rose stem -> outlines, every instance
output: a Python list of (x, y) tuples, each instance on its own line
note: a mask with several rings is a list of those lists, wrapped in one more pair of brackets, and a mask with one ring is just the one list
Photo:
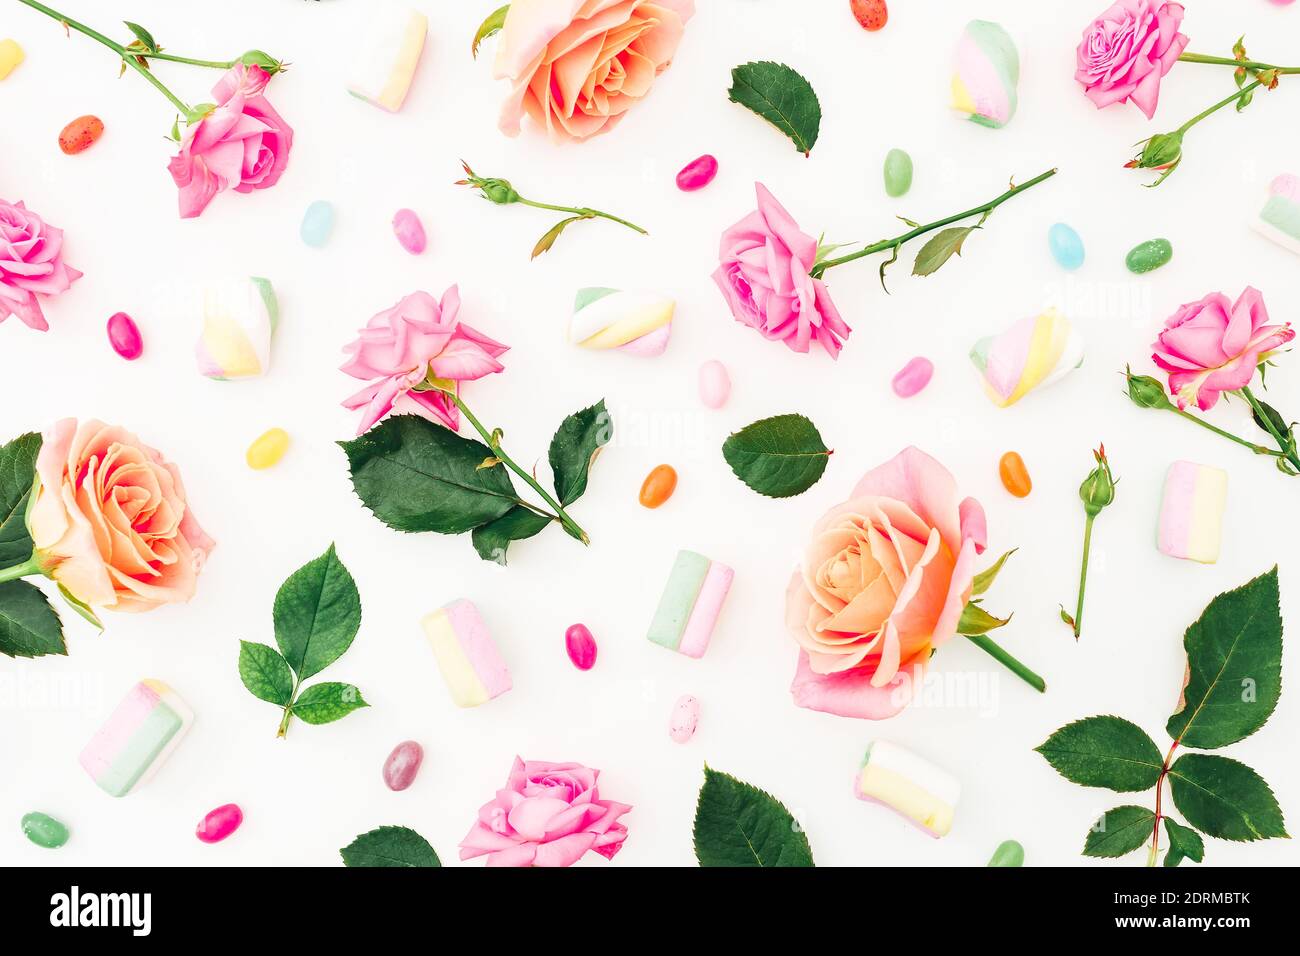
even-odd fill
[(1152, 842), (1148, 854), (1147, 867), (1155, 867), (1158, 856), (1159, 833), (1160, 829), (1163, 787), (1165, 779), (1169, 772), (1171, 760), (1180, 741), (1174, 740), (1163, 762), (1156, 786), (1156, 794)]
[(521, 196), (517, 201), (522, 204), (536, 208), (572, 214), (587, 219), (599, 217), (618, 223), (643, 235), (648, 235), (647, 230), (629, 221), (602, 211), (586, 207), (570, 207), (539, 202), (526, 199)]
[(1271, 419), (1265, 412), (1257, 398), (1253, 394), (1248, 386), (1243, 386), (1240, 392), (1250, 405), (1258, 418), (1264, 424), (1265, 428), (1278, 444), (1285, 458), (1300, 471), (1300, 455), (1293, 451), (1287, 452), (1288, 442), (1278, 432)]
[(1242, 438), (1216, 426), (1180, 408), (1170, 405), (1168, 409), (1183, 417), (1220, 436), (1252, 450), (1255, 454), (1262, 454), (1277, 457), (1282, 457), (1283, 453), (1279, 451), (1275, 451), (1259, 445), (1254, 444)]
[(1177, 129), (1174, 134), (1185, 133), (1198, 123), (1224, 107), (1240, 99), (1262, 85), (1262, 81), (1258, 79), (1243, 87), (1232, 95), (1211, 106), (1195, 116)]
[(37, 557), (34, 553), (26, 562), (6, 568), (0, 570), (0, 583), (18, 579), (28, 576), (42, 573), (42, 567)]
[[(590, 544), (590, 538), (565, 511), (561, 505), (539, 484), (533, 476), (516, 464), (500, 446), (499, 440), (494, 440), (492, 436), (467, 407), (456, 392), (443, 389), (444, 393), (449, 396), (489, 447), (497, 458), (520, 477), (555, 510), (557, 516), (568, 533), (586, 545)], [(519, 502), (529, 507), (526, 502)]]
[(1226, 65), (1256, 71), (1276, 70), (1280, 74), (1295, 74), (1300, 73), (1300, 67), (1284, 67), (1252, 60), (1238, 60), (1229, 58), (1191, 53), (1184, 53), (1178, 59), (1183, 62), (1216, 65)]
[(187, 118), (192, 115), (193, 110), (177, 97), (156, 77), (146, 68), (140, 64), (133, 53), (129, 53), (124, 47), (95, 30), (77, 21), (73, 20), (35, 0), (19, 0), (23, 3), (100, 43), (115, 52), (126, 65), (132, 68), (156, 88)]
[(1058, 169), (1053, 168), (1018, 186), (1013, 186), (994, 200), (957, 214), (916, 227), (910, 231), (890, 239), (882, 240), (867, 246), (861, 250), (816, 264), (811, 271), (812, 278), (821, 278), (825, 271), (836, 266), (891, 248), (896, 249), (909, 241), (926, 233), (961, 220), (982, 214), (986, 217), (1005, 201), (1055, 175)]
[(965, 635), (968, 639), (1006, 667), (1031, 686), (1041, 693), (1045, 692), (1045, 682), (1043, 678), (1026, 666), (986, 635)]
[(1095, 515), (1088, 514), (1086, 518), (1078, 599), (1076, 611), (1074, 618), (1074, 637), (1078, 640), (1080, 636), (1082, 613), (1089, 560), (1091, 539)]

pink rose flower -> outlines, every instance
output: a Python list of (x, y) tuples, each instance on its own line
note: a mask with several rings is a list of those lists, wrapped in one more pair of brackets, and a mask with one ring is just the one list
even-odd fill
[(287, 164), (293, 139), (293, 131), (262, 94), (271, 77), (261, 67), (238, 64), (225, 74), (212, 91), (218, 106), (188, 129), (179, 153), (170, 161), (169, 170), (179, 190), (179, 208), (182, 219), (199, 216), (216, 194), (230, 187), (242, 193), (271, 187), (277, 182)]
[(712, 275), (736, 320), (759, 331), (765, 338), (782, 341), (795, 352), (808, 352), (812, 340), (818, 342), (834, 359), (850, 332), (831, 299), (824, 282), (809, 275), (816, 260), (818, 242), (800, 230), (796, 222), (761, 183), (755, 183), (758, 208), (723, 233), (720, 244), (720, 265)]
[(455, 430), (459, 429), (459, 410), (448, 394), (440, 389), (416, 390), (430, 375), (457, 390), (461, 382), (474, 380), (504, 370), (497, 358), (509, 349), (458, 320), (460, 301), (457, 287), (453, 285), (443, 296), (441, 303), (425, 291), (403, 297), (396, 305), (373, 316), (354, 341), (344, 348), (350, 357), (340, 370), (371, 383), (344, 401), (344, 408), (364, 410), (357, 434), (362, 434), (391, 411), (417, 414)]
[(1118, 0), (1085, 29), (1077, 53), (1076, 79), (1084, 88), (1087, 96), (1100, 108), (1132, 100), (1150, 119), (1157, 108), (1161, 78), (1172, 68), (1188, 44), (1188, 37), (1177, 31), (1185, 13), (1183, 5), (1166, 0)]
[(1205, 411), (1217, 403), (1221, 392), (1238, 390), (1249, 385), (1259, 364), (1271, 353), (1296, 337), (1290, 323), (1271, 324), (1260, 291), (1248, 286), (1234, 304), (1223, 293), (1213, 293), (1196, 302), (1184, 304), (1167, 320), (1153, 347), (1153, 360), (1168, 376), (1169, 389), (1181, 409), (1193, 404)]
[(986, 522), (982, 506), (971, 497), (959, 501), (955, 479), (940, 463), (912, 446), (890, 461), (864, 475), (849, 500), (828, 511), (815, 526), (800, 569), (794, 574), (787, 591), (786, 623), (801, 650), (791, 691), (798, 706), (843, 716), (878, 719), (894, 716), (910, 702), (932, 651), (954, 636), (961, 613), (971, 596), (975, 559), (986, 547)]
[(514, 0), (499, 36), (494, 77), (511, 81), (511, 91), (501, 110), (499, 128), (509, 136), (519, 135), (521, 117), (526, 113), (556, 142), (580, 141), (614, 128), (629, 109), (648, 94), (657, 76), (668, 68), (694, 9), (694, 0)]
[(201, 528), (190, 509), (178, 469), (128, 431), (93, 420), (77, 424), (76, 419), (64, 419), (45, 432), (36, 463), (36, 482), (27, 522), (41, 568), (77, 600), (91, 607), (127, 611), (146, 611), (168, 603), (188, 601), (195, 592), (198, 572), (215, 543)]
[(62, 258), (63, 234), (61, 230), (48, 225), (37, 215), (26, 208), (22, 202), (13, 203), (0, 199), (0, 323), (13, 314), (34, 330), (45, 331), (48, 327), (37, 296), (55, 296), (65, 291), (83, 274), (65, 264)]
[(487, 866), (569, 867), (590, 850), (612, 860), (627, 837), (627, 828), (618, 819), (633, 808), (627, 805), (601, 799), (597, 787), (599, 772), (576, 763), (526, 762), (516, 757), (506, 785), (479, 810), (477, 821), (460, 844), (460, 860), (488, 855)]

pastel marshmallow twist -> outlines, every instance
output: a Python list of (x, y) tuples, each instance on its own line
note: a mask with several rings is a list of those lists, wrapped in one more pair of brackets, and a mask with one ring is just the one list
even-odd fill
[(608, 288), (593, 287), (578, 290), (568, 332), (568, 340), (578, 346), (591, 349), (616, 349), (643, 357), (654, 357), (664, 353), (670, 338), (675, 306), (673, 299), (655, 293), (622, 291)]
[(1013, 40), (1001, 25), (990, 21), (972, 20), (965, 28), (957, 48), (951, 86), (953, 108), (973, 122), (991, 128), (1000, 128), (1008, 123), (1015, 114), (1018, 103), (1017, 90), (1020, 68), (1018, 51)]
[(854, 794), (858, 799), (881, 804), (894, 810), (932, 837), (940, 838), (950, 831), (961, 790), (959, 782), (945, 771), (901, 747), (884, 741), (876, 741), (869, 744), (854, 782)]
[(476, 606), (468, 600), (459, 599), (426, 616), (421, 623), (453, 701), (458, 706), (463, 708), (476, 707), (510, 690), (512, 683), (510, 672)]
[(1270, 186), (1268, 199), (1252, 225), (1257, 232), (1293, 253), (1300, 255), (1300, 178), (1293, 174), (1284, 174), (1275, 178)]
[(410, 87), (424, 48), (428, 24), (426, 16), (418, 11), (385, 2), (377, 3), (372, 0), (366, 6), (363, 26), (364, 33), (352, 65), (348, 90), (352, 95), (389, 112), (396, 112), (401, 109)]
[(647, 635), (648, 641), (693, 658), (701, 658), (707, 650), (720, 612), (734, 578), (734, 571), (729, 567), (697, 553), (683, 550), (678, 553)]
[(182, 739), (193, 721), (193, 713), (179, 696), (166, 684), (158, 680), (146, 679), (137, 683), (126, 696), (80, 754), (79, 762), (99, 787), (111, 796), (120, 797), (135, 791), (153, 776)]
[(1227, 473), (1219, 468), (1186, 461), (1176, 461), (1170, 466), (1165, 479), (1157, 533), (1157, 548), (1168, 556), (1209, 564), (1216, 563), (1220, 553), (1223, 517), (1227, 494)]
[(270, 280), (253, 277), (212, 286), (204, 290), (202, 302), (202, 328), (196, 348), (196, 358), (200, 372), (206, 377), (223, 381), (264, 375), (269, 370), (271, 346), (279, 321), (278, 302)]
[(976, 343), (970, 354), (970, 358), (983, 377), (989, 397), (998, 407), (1007, 407), (1017, 402), (1032, 390), (1052, 384), (1083, 364), (1084, 344), (1081, 336), (1058, 310), (1050, 309), (1038, 316), (1021, 320), (1000, 335), (983, 338)]

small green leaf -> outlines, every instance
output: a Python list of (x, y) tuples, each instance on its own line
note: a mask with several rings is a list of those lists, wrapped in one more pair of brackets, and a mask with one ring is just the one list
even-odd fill
[(1059, 729), (1036, 749), (1060, 774), (1073, 782), (1086, 786), (1101, 787), (1120, 792), (1134, 792), (1147, 790), (1155, 786), (1163, 767), (1163, 759), (1156, 745), (1143, 730), (1127, 720), (1113, 716), (1096, 716), (1073, 722)]
[(567, 218), (558, 222), (541, 237), (534, 246), (530, 258), (533, 259), (550, 250), (568, 225), (589, 217), (579, 215)]
[(1024, 847), (1016, 840), (1007, 840), (998, 845), (988, 863), (986, 867), (999, 868), (1007, 868), (1022, 867), (1024, 862)]
[(561, 423), (550, 443), (548, 458), (553, 475), (554, 488), (562, 506), (566, 507), (578, 499), (586, 490), (591, 467), (600, 451), (613, 437), (613, 424), (603, 399), (595, 404), (570, 415)]
[(814, 867), (812, 855), (806, 836), (786, 807), (769, 794), (749, 784), (705, 766), (705, 783), (699, 793), (694, 825), (694, 847), (699, 864), (704, 867)]
[(102, 622), (90, 606), (74, 596), (63, 584), (59, 583), (57, 589), (62, 599), (75, 613), (102, 632), (104, 628)]
[(318, 725), (335, 721), (361, 708), (369, 706), (354, 685), (336, 682), (324, 682), (310, 687), (303, 691), (293, 703), (291, 707), (292, 714), (309, 724)]
[(0, 583), (0, 654), (12, 657), (32, 658), (49, 655), (67, 655), (60, 619), (41, 590), (29, 582), (21, 580)]
[(1149, 808), (1131, 805), (1124, 805), (1106, 812), (1094, 823), (1086, 838), (1083, 855), (1093, 857), (1114, 858), (1122, 856), (1142, 846), (1152, 834), (1155, 822), (1154, 812)]
[(127, 27), (140, 43), (145, 51), (152, 53), (157, 53), (161, 49), (157, 44), (150, 32), (143, 27), (135, 23), (128, 21), (123, 21)]
[(807, 417), (797, 414), (787, 414), (757, 421), (730, 435), (722, 446), (723, 455), (737, 477), (753, 490), (768, 497), (781, 498), (799, 495), (813, 486), (823, 475), (831, 452), (825, 445), (815, 425)]
[(1287, 837), (1282, 812), (1268, 784), (1252, 769), (1237, 761), (1215, 755), (1188, 753), (1179, 758), (1170, 769), (1168, 776), (1175, 805), (1191, 825), (1209, 836), (1236, 841), (1252, 841), (1262, 839)]
[(1194, 863), (1202, 863), (1204, 856), (1204, 843), (1200, 834), (1196, 831), (1180, 824), (1166, 816), (1164, 822), (1170, 846), (1163, 864), (1167, 867), (1176, 867), (1183, 858), (1191, 859)]
[(1281, 686), (1282, 632), (1277, 567), (1244, 585), (1215, 597), (1183, 636), (1190, 676), (1179, 708), (1168, 720), (1166, 731), (1183, 746), (1213, 750), (1241, 740), (1257, 731), (1269, 718), (1278, 704)]
[(504, 566), (507, 562), (506, 558), (508, 547), (512, 542), (533, 537), (550, 524), (552, 519), (519, 505), (500, 518), (474, 529), (471, 536), (474, 549), (481, 558)]
[(275, 598), (273, 614), (276, 641), (284, 658), (301, 681), (318, 673), (341, 656), (353, 642), (361, 623), (361, 608), (359, 594), (352, 576), (337, 556), (332, 543), (325, 553), (296, 571), (282, 584)]
[(821, 109), (816, 93), (805, 78), (788, 66), (770, 61), (749, 62), (733, 69), (729, 99), (749, 109), (766, 120), (791, 139), (797, 149), (808, 156), (818, 137), (821, 119)]
[(26, 561), (32, 556), (33, 544), (26, 527), (25, 515), (35, 477), (35, 462), (42, 444), (42, 437), (36, 433), (26, 433), (0, 447), (0, 568), (6, 568)]
[(976, 603), (970, 602), (964, 607), (957, 626), (957, 633), (968, 636), (984, 634), (991, 630), (1005, 626), (1011, 620), (1011, 616), (1005, 619), (998, 618), (986, 611)]
[(1063, 606), (1058, 605), (1060, 619), (1070, 627), (1074, 628), (1076, 624), (1075, 618), (1065, 610)]
[(478, 469), (478, 465), (493, 452), (481, 442), (463, 438), (444, 427), (412, 414), (390, 417), (356, 439), (339, 443), (349, 460), (354, 490), (368, 509), (387, 526), (403, 532), (431, 531), (446, 534), (461, 534), (504, 515), (519, 502), (505, 468)]
[(289, 705), (293, 692), (293, 676), (288, 664), (278, 651), (266, 645), (241, 640), (238, 662), (239, 675), (245, 687), (257, 698), (283, 707)]
[(926, 242), (917, 254), (912, 274), (918, 276), (928, 276), (939, 270), (954, 254), (960, 255), (964, 243), (971, 233), (981, 226), (950, 227), (941, 231)]
[(988, 569), (975, 575), (972, 586), (972, 596), (978, 596), (984, 594), (990, 589), (1006, 562), (1018, 549), (1014, 548), (1004, 554)]
[(472, 56), (476, 59), (479, 48), (482, 41), (498, 33), (504, 26), (510, 5), (506, 4), (491, 13), (479, 26), (472, 43)]
[(358, 836), (353, 842), (339, 851), (346, 867), (442, 867), (438, 855), (427, 841), (414, 830), (400, 826), (383, 826)]

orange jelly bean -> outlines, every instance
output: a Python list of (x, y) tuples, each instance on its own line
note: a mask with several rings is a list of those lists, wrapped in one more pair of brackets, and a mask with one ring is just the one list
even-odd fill
[(999, 464), (999, 474), (1002, 482), (1007, 491), (1016, 497), (1023, 498), (1028, 496), (1032, 489), (1032, 482), (1023, 460), (1017, 452), (1012, 451), (1004, 454), (1001, 458)]
[(639, 495), (640, 504), (648, 508), (658, 508), (671, 497), (675, 490), (678, 478), (676, 471), (672, 466), (665, 464), (659, 464), (648, 474), (641, 487)]
[(74, 120), (64, 127), (59, 136), (59, 144), (61, 151), (68, 155), (74, 155), (87, 149), (101, 137), (104, 131), (104, 124), (98, 117), (91, 115), (85, 115)]

